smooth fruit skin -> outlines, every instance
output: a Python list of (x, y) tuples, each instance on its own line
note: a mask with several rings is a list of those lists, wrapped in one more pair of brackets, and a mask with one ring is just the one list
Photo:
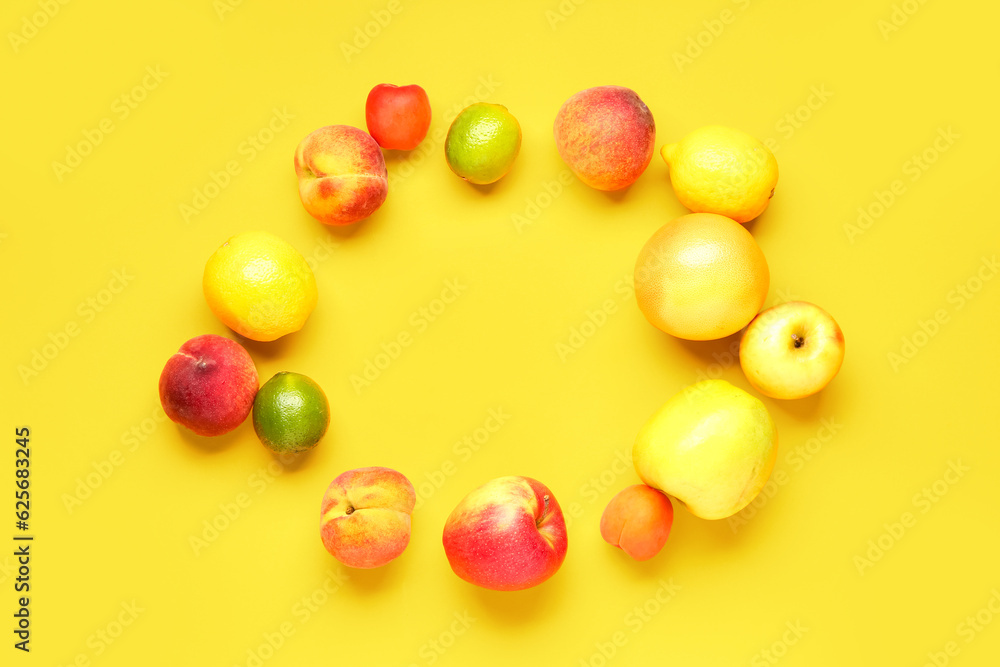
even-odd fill
[(509, 476), (494, 479), (472, 491), (456, 507), (447, 519), (443, 534), (443, 545), (452, 570), (465, 581), (484, 588), (500, 591), (522, 590), (542, 583), (556, 572), (564, 560), (567, 547), (566, 527), (561, 509), (552, 492), (543, 484), (529, 477)]
[(428, 97), (423, 88), (418, 85), (396, 86), (392, 84), (378, 84), (370, 92), (366, 101), (366, 123), (368, 132), (383, 149), (411, 150), (417, 147), (425, 137), (431, 123), (431, 109)]
[(413, 486), (405, 476), (393, 469), (382, 467), (365, 467), (344, 472), (332, 481), (324, 495), (321, 506), (321, 539), (327, 551), (343, 564), (353, 568), (370, 569), (384, 565), (401, 555), (409, 543), (411, 528), (411, 517), (416, 498)]
[(598, 86), (581, 91), (570, 97), (562, 106), (557, 114), (554, 125), (554, 137), (559, 154), (572, 171), (586, 184), (597, 189), (607, 191), (619, 190), (630, 185), (645, 171), (651, 160), (655, 145), (655, 123), (651, 112), (633, 90), (619, 86)]
[(445, 154), (448, 165), (455, 174), (473, 184), (484, 185), (496, 182), (509, 172), (519, 153), (522, 137), (520, 125), (514, 116), (502, 105), (486, 103), (476, 103), (465, 108), (457, 115), (449, 129), (445, 142)]
[(782, 304), (761, 312), (749, 325), (741, 338), (739, 354), (741, 366), (747, 379), (756, 390), (769, 397), (781, 399), (798, 399), (814, 394), (824, 388), (837, 374), (842, 364), (845, 352), (845, 339), (842, 331), (832, 316), (820, 307), (807, 302), (795, 301)]
[(321, 387), (309, 377), (301, 374), (283, 371), (276, 374), (259, 388), (253, 404), (252, 421), (255, 432), (263, 445), (275, 453), (299, 453), (315, 447), (326, 432), (329, 424), (329, 403)]
[(633, 460), (637, 473), (644, 483), (662, 491), (684, 503), (693, 514), (705, 519), (722, 519), (738, 512), (755, 498), (769, 478), (777, 456), (777, 432), (773, 421), (761, 400), (722, 380), (705, 380), (687, 387), (667, 401), (639, 431), (633, 449)]
[(759, 140), (739, 130), (723, 126), (705, 126), (691, 132), (676, 143), (664, 145), (661, 149), (661, 156), (670, 168), (670, 179), (678, 200), (691, 211), (715, 213), (729, 217), (740, 223), (745, 223), (759, 216), (769, 206), (778, 178), (778, 165), (773, 153)]
[(298, 178), (300, 199), (307, 212), (322, 223), (329, 225), (346, 225), (367, 218), (381, 206), (387, 195), (387, 171), (381, 150), (377, 142), (367, 133), (357, 128), (345, 125), (333, 125), (320, 128), (307, 135), (299, 144), (294, 155), (295, 172)]
[(655, 232), (642, 248), (635, 264), (634, 280), (637, 303), (645, 318), (660, 330), (680, 338), (692, 340), (713, 340), (736, 333), (750, 322), (763, 304), (769, 288), (769, 270), (763, 253), (752, 236), (743, 226), (724, 216), (701, 213), (684, 215), (669, 222)]
[(673, 519), (673, 509), (669, 498), (662, 492), (644, 484), (638, 484), (627, 487), (616, 495), (606, 507), (600, 521), (600, 531), (604, 540), (610, 544), (621, 549), (635, 560), (642, 561), (650, 559), (660, 551), (666, 542), (671, 530)]
[(252, 359), (243, 347), (229, 338), (210, 334), (195, 337), (184, 343), (177, 352), (168, 359), (159, 379), (159, 396), (164, 411), (171, 420), (186, 427), (201, 436), (218, 436), (231, 431), (240, 425), (249, 413), (258, 389), (258, 375)]
[(262, 231), (251, 231), (235, 235), (226, 241), (207, 261), (203, 275), (203, 291), (207, 304), (215, 315), (227, 326), (244, 337), (258, 341), (270, 341), (301, 329), (318, 302), (315, 277), (305, 258), (290, 244), (275, 235)]

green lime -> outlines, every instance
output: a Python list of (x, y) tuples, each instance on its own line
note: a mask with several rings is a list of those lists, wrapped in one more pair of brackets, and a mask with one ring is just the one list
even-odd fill
[(510, 169), (519, 152), (521, 141), (521, 128), (515, 117), (502, 105), (476, 102), (460, 112), (451, 125), (445, 143), (445, 153), (448, 164), (457, 175), (474, 184), (490, 184), (502, 178)]
[(278, 372), (258, 390), (254, 401), (252, 419), (255, 432), (264, 446), (277, 453), (292, 452), (302, 452), (315, 446), (326, 432), (329, 422), (329, 404), (321, 387), (306, 375), (290, 372)]

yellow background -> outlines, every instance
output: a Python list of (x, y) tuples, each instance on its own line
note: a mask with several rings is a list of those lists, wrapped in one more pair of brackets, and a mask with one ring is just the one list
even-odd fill
[[(18, 0), (4, 3), (1, 68), (6, 89), (0, 263), (4, 288), (3, 489), (12, 487), (15, 426), (32, 428), (32, 653), (12, 649), (12, 546), (0, 556), (5, 664), (254, 664), (269, 635), (292, 630), (260, 664), (478, 665), (482, 664), (763, 665), (923, 664), (939, 651), (954, 665), (986, 665), (1000, 650), (1000, 623), (987, 606), (1000, 584), (997, 562), (997, 318), (1000, 284), (989, 264), (1000, 244), (995, 216), (997, 9), (985, 3), (856, 2), (843, 4), (743, 0), (685, 3), (396, 1), (376, 2), (220, 3), (69, 2), (22, 42), (10, 43), (41, 5)], [(771, 142), (781, 169), (772, 206), (749, 227), (770, 261), (770, 304), (797, 297), (824, 306), (845, 330), (848, 351), (842, 372), (822, 394), (793, 403), (764, 399), (778, 425), (781, 447), (771, 494), (745, 522), (701, 521), (678, 507), (669, 544), (654, 560), (637, 564), (601, 540), (597, 525), (606, 502), (638, 477), (621, 462), (641, 424), (676, 390), (702, 377), (720, 377), (749, 390), (731, 350), (738, 337), (707, 343), (680, 342), (650, 327), (624, 286), (640, 246), (659, 226), (682, 213), (659, 155), (629, 191), (609, 196), (566, 178), (551, 133), (561, 102), (583, 88), (605, 83), (632, 87), (657, 120), (657, 148), (706, 123), (730, 124)], [(320, 303), (303, 331), (271, 344), (247, 343), (263, 381), (281, 369), (306, 373), (325, 387), (333, 419), (323, 443), (296, 466), (277, 466), (247, 425), (209, 444), (162, 420), (156, 386), (164, 362), (186, 339), (203, 333), (232, 334), (211, 315), (200, 292), (203, 263), (229, 236), (253, 228), (278, 233), (315, 264)], [(364, 125), (365, 95), (378, 82), (423, 85), (435, 115), (423, 148), (387, 159), (393, 179), (387, 201), (372, 218), (345, 230), (326, 229), (307, 215), (298, 199), (291, 158), (298, 140), (322, 124)], [(540, 588), (507, 594), (478, 590), (451, 573), (440, 543), (444, 518), (469, 489), (506, 473), (533, 476), (550, 486), (564, 508), (577, 503), (564, 567)], [(414, 516), (411, 545), (400, 559), (377, 571), (348, 571), (326, 554), (318, 538), (318, 505), (328, 482), (345, 469), (390, 465), (430, 492)], [(505, 104), (522, 124), (524, 145), (511, 173), (492, 188), (473, 188), (448, 171), (439, 138), (458, 108), (478, 100)], [(350, 382), (400, 332), (415, 334), (413, 342), (360, 392)], [(105, 120), (114, 129), (61, 181), (53, 166)], [(462, 457), (453, 445), (483, 426), (493, 408), (510, 415), (473, 456)], [(613, 310), (578, 350), (562, 359), (557, 348), (609, 299)], [(419, 333), (412, 314), (431, 306), (449, 279), (466, 289)], [(240, 168), (196, 216), (181, 213), (231, 160)], [(190, 542), (221, 516), (241, 499), (240, 515), (198, 551)], [(82, 482), (110, 464), (112, 472), (79, 503), (66, 504)], [(897, 179), (899, 195), (857, 235), (858, 207), (877, 212)], [(276, 110), (295, 116), (270, 137), (265, 131)], [(36, 352), (50, 354), (38, 375), (21, 376)], [(3, 534), (14, 533), (11, 494), (5, 491)], [(271, 141), (253, 154), (244, 142), (258, 135)], [(124, 117), (121, 96), (145, 98)]]

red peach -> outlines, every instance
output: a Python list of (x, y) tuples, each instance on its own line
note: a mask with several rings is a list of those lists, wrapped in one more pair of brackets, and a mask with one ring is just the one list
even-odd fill
[(633, 90), (619, 86), (598, 86), (578, 92), (567, 100), (558, 112), (554, 126), (554, 134), (559, 154), (571, 169), (585, 184), (600, 190), (610, 191), (624, 188), (633, 183), (649, 165), (654, 151), (655, 125), (651, 112)]
[(518, 476), (496, 478), (474, 490), (463, 499), (447, 519), (443, 534), (443, 545), (451, 567), (460, 578), (484, 588), (500, 591), (522, 590), (542, 583), (556, 572), (564, 560), (567, 547), (566, 525), (560, 507), (551, 491), (543, 484), (531, 478)]
[(326, 549), (340, 562), (350, 567), (370, 569), (384, 565), (398, 557), (410, 543), (411, 517), (416, 498), (413, 486), (405, 476), (393, 469), (382, 467), (367, 467), (347, 471), (335, 478), (324, 495), (321, 506), (321, 539)]
[(300, 199), (308, 213), (326, 225), (344, 225), (366, 218), (381, 206), (387, 196), (387, 171), (380, 147), (370, 135), (359, 129), (345, 125), (334, 125), (320, 128), (309, 134), (299, 144), (294, 155), (294, 168), (299, 181)]
[(203, 436), (218, 436), (233, 430), (243, 422), (250, 412), (259, 384), (257, 371), (248, 352), (234, 340), (217, 335), (201, 335), (187, 341), (168, 360), (159, 378), (159, 395), (165, 413), (172, 420)]
[(662, 549), (669, 535), (673, 519), (673, 509), (669, 498), (663, 493), (644, 484), (637, 484), (626, 488), (617, 494), (610, 502), (603, 513), (600, 524), (601, 535), (608, 543), (620, 548), (636, 560), (642, 561), (650, 559)]

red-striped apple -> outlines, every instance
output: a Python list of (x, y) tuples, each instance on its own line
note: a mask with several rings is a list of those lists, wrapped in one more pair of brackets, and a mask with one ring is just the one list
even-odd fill
[(542, 583), (558, 570), (564, 559), (567, 547), (566, 527), (561, 509), (552, 492), (543, 484), (529, 477), (509, 476), (494, 479), (475, 489), (462, 500), (447, 519), (443, 534), (443, 545), (452, 570), (464, 580), (487, 589), (502, 591), (522, 590)]

